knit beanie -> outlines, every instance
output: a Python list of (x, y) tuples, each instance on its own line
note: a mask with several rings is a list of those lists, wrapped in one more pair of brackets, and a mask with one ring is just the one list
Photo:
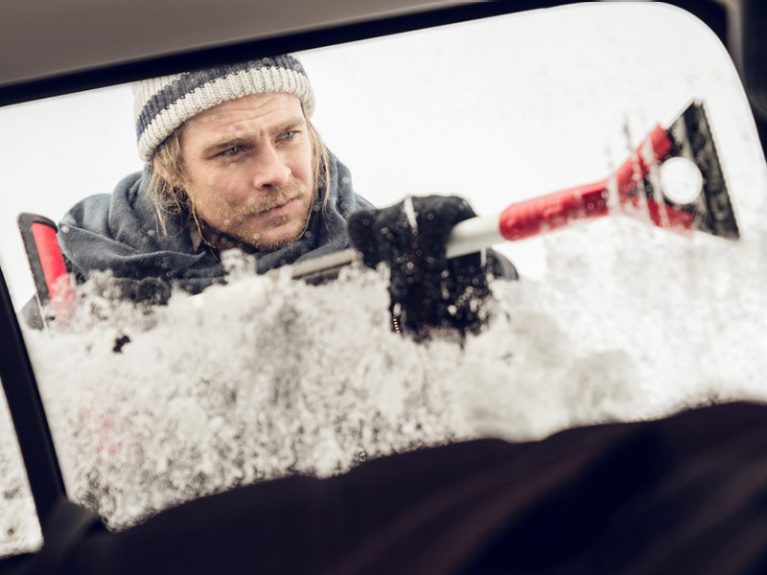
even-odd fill
[(314, 98), (309, 80), (301, 63), (292, 55), (280, 55), (241, 63), (225, 65), (137, 82), (133, 85), (134, 97), (134, 113), (137, 135), (139, 157), (146, 162), (150, 162), (155, 151), (173, 132), (187, 120), (204, 111), (228, 101), (249, 95), (267, 93), (286, 93), (294, 95), (300, 99), (306, 116), (311, 116), (314, 106)]

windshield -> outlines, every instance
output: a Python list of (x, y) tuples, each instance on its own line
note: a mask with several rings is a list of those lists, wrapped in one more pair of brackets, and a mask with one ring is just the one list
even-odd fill
[[(169, 505), (236, 486), (295, 473), (333, 475), (374, 456), (474, 437), (537, 438), (576, 424), (657, 417), (691, 405), (736, 398), (764, 398), (765, 248), (765, 166), (748, 106), (735, 70), (714, 34), (687, 14), (664, 5), (585, 5), (491, 19), (299, 53), (317, 98), (312, 120), (334, 157), (350, 169), (347, 185), (379, 207), (411, 195), (454, 194), (467, 198), (478, 214), (495, 215), (510, 204), (607, 178), (630, 157), (656, 125), (671, 126), (692, 101), (704, 106), (740, 231), (737, 241), (700, 230), (668, 230), (653, 224), (646, 205), (494, 247), (517, 267), (521, 280), (491, 279), (494, 298), (486, 326), (464, 341), (435, 338), (421, 343), (391, 332), (386, 271), (350, 266), (334, 281), (319, 286), (293, 280), (285, 269), (253, 275), (254, 258), (233, 251), (221, 254), (229, 279), (194, 296), (176, 288), (165, 306), (136, 305), (114, 296), (107, 279), (97, 277), (76, 287), (74, 312), (42, 329), (23, 328), (71, 497), (101, 514), (112, 529), (124, 528)], [(35, 212), (56, 220), (85, 195), (110, 193), (121, 178), (143, 168), (136, 154), (131, 87), (117, 87), (1, 109), (1, 145), (7, 194), (3, 196), (0, 256), (18, 310), (36, 293), (14, 220), (18, 212)], [(681, 196), (698, 172), (682, 174)], [(670, 182), (674, 172), (652, 173)]]

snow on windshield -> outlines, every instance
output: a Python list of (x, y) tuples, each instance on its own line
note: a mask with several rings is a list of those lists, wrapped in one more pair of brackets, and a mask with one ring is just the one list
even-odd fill
[[(451, 114), (434, 103), (438, 116), (451, 118), (445, 156), (433, 166), (422, 153), (433, 129), (411, 124), (394, 134), (393, 144), (354, 128), (327, 138), (334, 151), (351, 167), (357, 190), (382, 205), (408, 192), (466, 193), (480, 213), (491, 213), (513, 200), (602, 177), (655, 121), (667, 123), (694, 97), (706, 100), (743, 235), (738, 243), (700, 233), (683, 235), (653, 228), (645, 222), (620, 216), (583, 224), (531, 241), (532, 249), (502, 247), (520, 266), (521, 282), (495, 281), (493, 315), (485, 331), (462, 344), (445, 338), (418, 345), (389, 331), (385, 273), (351, 269), (330, 285), (312, 286), (290, 280), (285, 272), (259, 278), (243, 273), (197, 297), (175, 294), (167, 306), (149, 310), (104, 300), (95, 286), (83, 285), (81, 314), (69, 324), (43, 332), (25, 331), (71, 496), (102, 514), (112, 528), (123, 528), (168, 505), (235, 486), (294, 473), (329, 475), (383, 454), (473, 437), (538, 438), (573, 425), (661, 416), (687, 406), (738, 398), (766, 399), (760, 374), (765, 372), (767, 300), (765, 170), (743, 94), (718, 46), (698, 59), (683, 46), (711, 46), (708, 35), (673, 49), (606, 56), (605, 46), (616, 46), (634, 30), (635, 13), (600, 21), (590, 7), (582, 7), (597, 27), (594, 53), (567, 52), (569, 57), (589, 58), (591, 85), (580, 73), (562, 76), (546, 63), (562, 50), (544, 39), (522, 57), (489, 48), (479, 40), (456, 43), (482, 63), (466, 85), (474, 109), (508, 113), (503, 121), (478, 120), (444, 91)], [(382, 65), (394, 53), (373, 43), (303, 56), (319, 96), (318, 125), (355, 127), (364, 110), (376, 109), (385, 125), (399, 127), (394, 111), (408, 102), (380, 96), (372, 79), (369, 94), (352, 93), (353, 84), (338, 84), (356, 66)], [(479, 98), (473, 82), (513, 61), (512, 86)], [(582, 34), (566, 10), (545, 14), (547, 29), (582, 46)], [(681, 14), (664, 10), (653, 26), (653, 47), (676, 40)], [(522, 23), (504, 37), (533, 42), (542, 36)], [(451, 67), (432, 35), (435, 62)], [(417, 70), (413, 77), (424, 79), (409, 97), (434, 81)], [(631, 70), (629, 81), (620, 83), (621, 70)], [(528, 265), (530, 252), (541, 261)]]
[(385, 273), (351, 269), (331, 285), (309, 286), (278, 273), (275, 277), (240, 277), (197, 296), (174, 295), (168, 306), (147, 311), (89, 296), (88, 303), (101, 319), (83, 318), (67, 329), (28, 334), (40, 380), (47, 383), (44, 392), (71, 494), (104, 515), (114, 528), (129, 525), (153, 511), (193, 497), (252, 482), (301, 472), (322, 476), (342, 472), (359, 461), (397, 451), (473, 437), (497, 436), (512, 440), (534, 439), (577, 424), (656, 417), (687, 406), (739, 398), (767, 399), (762, 376), (767, 366), (767, 346), (763, 337), (767, 315), (766, 227), (737, 243), (703, 235), (682, 236), (622, 217), (564, 231), (546, 240), (551, 274), (546, 280), (495, 281), (493, 316), (485, 332), (461, 344), (446, 338), (419, 345), (389, 331)]

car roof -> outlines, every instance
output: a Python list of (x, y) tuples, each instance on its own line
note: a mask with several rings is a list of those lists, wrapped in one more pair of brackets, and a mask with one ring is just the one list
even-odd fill
[(0, 71), (0, 86), (171, 53), (288, 34), (374, 18), (401, 15), (456, 3), (443, 0), (420, 1), (406, 0), (316, 0), (312, 2), (297, 0), (221, 0), (214, 3), (204, 0), (113, 0), (105, 3), (92, 0), (71, 0), (64, 2), (45, 0), (30, 0), (5, 6), (0, 21), (0, 53), (5, 54)]

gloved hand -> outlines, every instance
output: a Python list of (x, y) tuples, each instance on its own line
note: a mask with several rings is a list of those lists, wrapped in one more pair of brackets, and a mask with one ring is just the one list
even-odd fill
[(365, 209), (352, 214), (348, 222), (348, 230), (352, 245), (362, 254), (365, 265), (374, 269), (382, 261), (390, 267), (390, 309), (394, 318), (399, 317), (400, 323), (417, 338), (425, 337), (432, 327), (449, 327), (462, 332), (478, 330), (486, 314), (483, 303), (490, 292), (481, 253), (446, 260), (446, 241), (454, 225), (476, 215), (467, 201), (454, 196), (430, 196), (425, 197), (410, 197), (393, 206), (381, 209)]

